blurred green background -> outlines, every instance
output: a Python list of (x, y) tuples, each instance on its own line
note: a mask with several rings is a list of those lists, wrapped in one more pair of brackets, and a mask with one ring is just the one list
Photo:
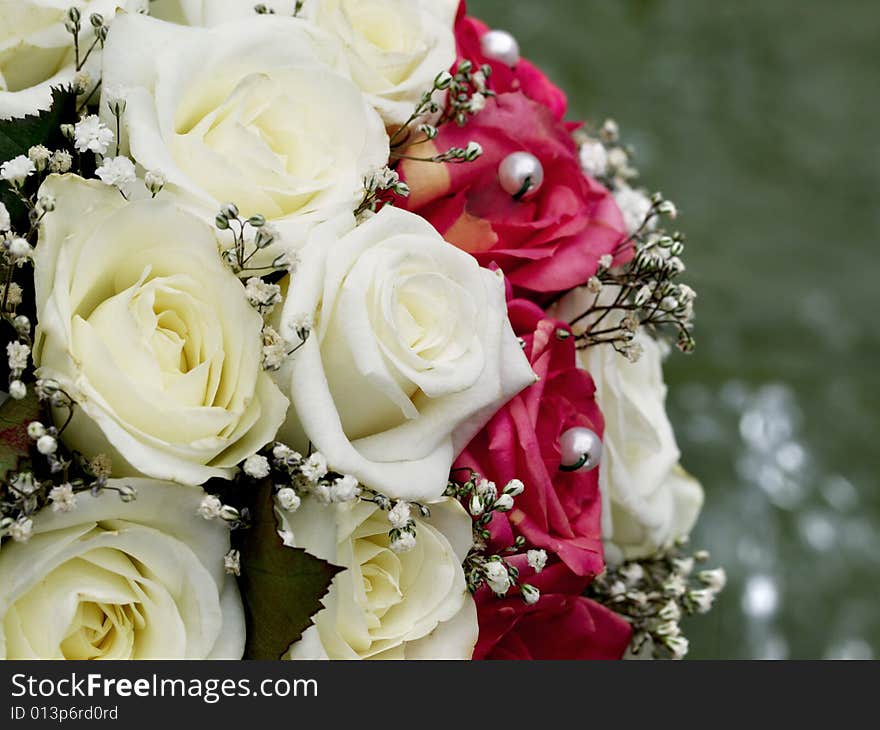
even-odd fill
[(674, 354), (667, 363), (669, 406), (687, 467), (703, 481), (708, 500), (692, 546), (708, 548), (729, 573), (730, 583), (712, 614), (690, 620), (691, 658), (880, 658), (880, 498), (877, 473), (880, 466), (880, 282), (880, 151), (877, 42), (880, 37), (880, 6), (874, 1), (743, 0), (729, 3), (678, 0), (470, 0), (470, 12), (518, 37), (523, 55), (537, 61), (570, 96), (572, 118), (601, 122), (608, 115), (619, 121), (624, 139), (636, 145), (642, 184), (677, 202), (682, 215), (678, 223), (688, 236), (686, 279), (698, 290), (696, 354)]

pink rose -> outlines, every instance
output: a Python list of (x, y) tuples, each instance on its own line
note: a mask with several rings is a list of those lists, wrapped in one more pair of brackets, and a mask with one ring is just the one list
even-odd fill
[(509, 302), (509, 315), (514, 331), (525, 341), (525, 352), (534, 371), (541, 379), (512, 399), (468, 445), (457, 461), (456, 467), (470, 468), (485, 478), (495, 482), (499, 491), (513, 478), (520, 479), (526, 487), (509, 513), (495, 513), (489, 526), (493, 545), (502, 548), (512, 544), (516, 535), (524, 535), (530, 547), (542, 548), (555, 555), (578, 576), (594, 576), (604, 569), (598, 470), (569, 472), (560, 471), (560, 437), (567, 429), (580, 426), (590, 428), (601, 437), (605, 423), (594, 399), (595, 386), (589, 375), (576, 366), (574, 338), (560, 338), (558, 332), (571, 332), (562, 322), (547, 318), (538, 306), (523, 299)]
[(620, 659), (631, 641), (631, 626), (623, 618), (609, 609), (581, 595), (589, 580), (575, 575), (559, 562), (536, 574), (529, 568), (524, 555), (509, 559), (520, 571), (520, 579), (538, 588), (542, 594), (536, 604), (527, 605), (518, 594), (499, 599), (485, 586), (474, 595), (478, 611), (479, 635), (473, 658), (509, 660), (518, 659), (557, 660)]
[(489, 84), (491, 89), (498, 93), (521, 91), (529, 98), (548, 108), (558, 121), (564, 118), (567, 108), (567, 100), (563, 91), (556, 86), (533, 64), (523, 58), (512, 68), (501, 62), (483, 56), (481, 39), (490, 29), (485, 23), (475, 18), (466, 16), (466, 1), (460, 4), (455, 30), (459, 60), (471, 60), (477, 67), (487, 64), (491, 66), (492, 72)]
[[(412, 191), (404, 206), (429, 220), (449, 242), (474, 255), (481, 265), (498, 264), (520, 295), (541, 301), (549, 296), (583, 284), (597, 271), (600, 256), (616, 253), (621, 264), (629, 251), (616, 252), (626, 237), (622, 214), (608, 190), (582, 173), (574, 141), (564, 125), (544, 107), (520, 93), (508, 93), (489, 100), (485, 108), (464, 127), (451, 123), (441, 126), (437, 139), (407, 149), (408, 156), (431, 157), (454, 146), (464, 148), (473, 141), (481, 145), (484, 154), (473, 162), (445, 164), (404, 159), (399, 169)], [(500, 187), (498, 168), (509, 154), (526, 151), (540, 159), (545, 179), (539, 191), (519, 201)]]

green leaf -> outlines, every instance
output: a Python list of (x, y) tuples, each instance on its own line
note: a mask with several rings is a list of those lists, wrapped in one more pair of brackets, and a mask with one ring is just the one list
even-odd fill
[(245, 651), (245, 659), (278, 660), (312, 623), (312, 618), (323, 606), (321, 600), (326, 594), (334, 577), (341, 569), (300, 549), (286, 547), (278, 534), (271, 483), (267, 480), (257, 491), (251, 513), (252, 527), (234, 533), (241, 556), (241, 573), (239, 583), (245, 608), (247, 636)]
[[(61, 134), (60, 127), (63, 123), (76, 123), (76, 94), (69, 89), (57, 87), (52, 90), (52, 104), (50, 109), (31, 115), (19, 118), (0, 120), (0, 164), (19, 155), (26, 155), (30, 147), (41, 144), (52, 150), (67, 147), (67, 143)], [(19, 199), (11, 191), (5, 182), (0, 182), (0, 199), (6, 206), (12, 218), (15, 229), (27, 230), (27, 211)]]
[(21, 400), (7, 399), (0, 407), (0, 479), (4, 479), (9, 471), (14, 471), (18, 469), (20, 460), (29, 458), (32, 442), (27, 433), (27, 427), (30, 422), (38, 419), (41, 412), (41, 405), (33, 389), (29, 389), (27, 396)]

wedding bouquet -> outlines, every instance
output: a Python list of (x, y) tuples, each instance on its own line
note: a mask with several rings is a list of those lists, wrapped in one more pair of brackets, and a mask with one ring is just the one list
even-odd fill
[(613, 120), (596, 126), (566, 122), (566, 96), (521, 55), (515, 38), (469, 17), (456, 0), (312, 0), (255, 5), (243, 0), (0, 0), (0, 301), (9, 383), (0, 412), (0, 656), (7, 658), (605, 658), (685, 655), (680, 617), (707, 611), (724, 582), (724, 571), (695, 566), (709, 557), (684, 546), (702, 504), (701, 486), (684, 471), (666, 410), (661, 363), (671, 342), (691, 350), (694, 291), (681, 282), (683, 236), (663, 229), (677, 214), (672, 202), (636, 187), (633, 160)]

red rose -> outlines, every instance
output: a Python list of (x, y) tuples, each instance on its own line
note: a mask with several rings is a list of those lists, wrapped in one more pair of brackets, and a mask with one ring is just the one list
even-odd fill
[(581, 595), (589, 580), (572, 574), (561, 562), (547, 567), (536, 575), (528, 566), (524, 556), (516, 556), (509, 561), (520, 570), (520, 579), (538, 588), (542, 594), (536, 604), (527, 605), (519, 595), (498, 599), (485, 585), (475, 595), (478, 613), (479, 635), (473, 659), (516, 659), (561, 660), (596, 659), (621, 659), (630, 642), (631, 628), (628, 622), (609, 609)]
[[(555, 119), (546, 108), (519, 93), (508, 93), (492, 99), (464, 128), (452, 123), (444, 124), (435, 140), (408, 148), (407, 156), (431, 157), (454, 146), (464, 148), (473, 140), (481, 145), (484, 154), (473, 162), (442, 164), (404, 159), (399, 169), (412, 191), (404, 206), (429, 220), (449, 242), (474, 255), (483, 267), (495, 262), (504, 272), (520, 295), (539, 298), (584, 284), (596, 272), (600, 256), (614, 253), (626, 236), (622, 214), (608, 190), (581, 172), (576, 145), (564, 125)], [(498, 168), (510, 153), (528, 151), (541, 161), (545, 179), (539, 191), (519, 201), (500, 187)]]
[(595, 386), (589, 375), (576, 366), (574, 338), (559, 339), (558, 330), (570, 331), (563, 323), (547, 318), (538, 306), (524, 300), (515, 300), (509, 303), (510, 320), (515, 332), (523, 338), (531, 366), (540, 379), (509, 402), (469, 444), (455, 466), (469, 468), (495, 483), (499, 490), (513, 478), (521, 479), (525, 486), (524, 492), (516, 498), (513, 510), (508, 513), (495, 513), (489, 525), (493, 546), (503, 548), (512, 544), (516, 534), (524, 535), (530, 547), (543, 548), (556, 555), (578, 576), (593, 576), (604, 570), (601, 523), (601, 502), (597, 471), (560, 472), (560, 435), (572, 427), (585, 426), (602, 436), (604, 423), (594, 399)]
[(455, 29), (459, 60), (469, 60), (479, 67), (486, 64), (491, 65), (492, 71), (489, 86), (497, 93), (521, 91), (529, 98), (548, 108), (557, 120), (561, 120), (565, 115), (567, 108), (567, 100), (563, 91), (553, 84), (549, 80), (535, 65), (522, 58), (513, 68), (483, 55), (481, 39), (491, 29), (480, 20), (466, 16), (466, 3), (462, 2), (459, 8)]

